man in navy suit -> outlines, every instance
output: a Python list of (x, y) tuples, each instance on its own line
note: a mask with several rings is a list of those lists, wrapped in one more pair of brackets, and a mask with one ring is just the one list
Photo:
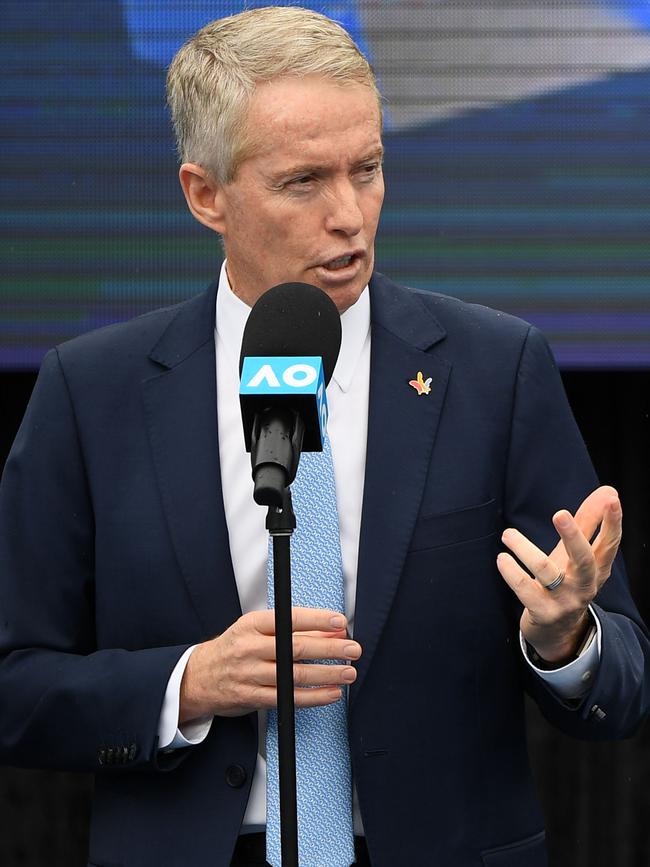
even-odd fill
[(625, 737), (648, 711), (648, 638), (614, 557), (620, 536), (620, 505), (613, 489), (591, 490), (598, 484), (562, 392), (553, 359), (541, 335), (520, 320), (438, 295), (405, 289), (373, 271), (374, 241), (383, 198), (380, 102), (371, 70), (342, 29), (316, 13), (289, 8), (256, 10), (206, 26), (179, 52), (170, 70), (167, 88), (181, 153), (180, 180), (192, 215), (222, 237), (227, 258), (218, 281), (201, 297), (58, 346), (46, 358), (3, 478), (0, 538), (0, 759), (11, 764), (96, 772), (90, 863), (103, 866), (264, 864), (264, 710), (275, 705), (273, 614), (266, 610), (266, 539), (263, 510), (255, 506), (237, 406), (239, 346), (249, 306), (270, 286), (290, 279), (315, 284), (332, 297), (341, 315), (344, 342), (328, 392), (347, 612), (294, 609), (296, 707), (339, 702), (349, 686), (349, 741), (355, 788), (353, 810), (359, 864), (532, 867), (545, 863), (543, 823), (532, 788), (525, 747), (523, 695), (531, 692), (548, 718), (567, 732), (586, 738)]

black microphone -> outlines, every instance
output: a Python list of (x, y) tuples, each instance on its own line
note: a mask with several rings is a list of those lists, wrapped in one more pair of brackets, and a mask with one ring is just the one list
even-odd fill
[(330, 298), (320, 288), (304, 283), (284, 283), (267, 290), (253, 306), (244, 331), (240, 360), (240, 401), (246, 448), (250, 453), (255, 486), (254, 500), (261, 505), (281, 507), (284, 492), (295, 477), (301, 451), (321, 451), (327, 420), (325, 388), (330, 380), (339, 354), (341, 339), (341, 325), (339, 313)]

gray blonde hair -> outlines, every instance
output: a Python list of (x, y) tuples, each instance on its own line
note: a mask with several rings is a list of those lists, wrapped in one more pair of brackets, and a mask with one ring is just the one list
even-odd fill
[(254, 131), (247, 129), (248, 108), (257, 84), (282, 77), (315, 75), (324, 77), (342, 85), (356, 83), (368, 86), (376, 96), (381, 119), (381, 99), (372, 69), (347, 32), (339, 25), (325, 16), (304, 8), (271, 6), (247, 11), (209, 23), (183, 45), (172, 61), (167, 76), (167, 96), (181, 161), (198, 163), (223, 184), (232, 181), (240, 164), (253, 150), (256, 144)]

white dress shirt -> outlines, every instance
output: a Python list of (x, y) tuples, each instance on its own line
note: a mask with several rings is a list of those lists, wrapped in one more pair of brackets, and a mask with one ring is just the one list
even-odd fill
[[(223, 499), (236, 584), (243, 613), (267, 608), (267, 532), (265, 528), (266, 509), (254, 503), (250, 456), (246, 453), (239, 407), (239, 358), (244, 328), (250, 309), (230, 288), (224, 263), (221, 272), (216, 304), (216, 365), (219, 444)], [(341, 315), (342, 333), (341, 351), (327, 392), (330, 413), (328, 427), (331, 443), (336, 485), (347, 618), (353, 631), (359, 541), (366, 457), (370, 364), (370, 306), (369, 291), (367, 286), (357, 302)], [(189, 648), (178, 662), (168, 684), (159, 724), (159, 749), (171, 749), (200, 743), (210, 730), (211, 718), (183, 725), (182, 731), (177, 729), (180, 684), (185, 667), (193, 648)], [(587, 691), (592, 672), (598, 664), (601, 638), (600, 624), (595, 616), (597, 636), (578, 659), (560, 669), (543, 671), (535, 667), (523, 651), (528, 663), (562, 698), (575, 698)], [(264, 742), (265, 715), (260, 711), (260, 747), (250, 796), (242, 827), (246, 830), (264, 829), (266, 805), (265, 786), (266, 767)], [(354, 810), (355, 832), (360, 834), (362, 827), (355, 796)]]

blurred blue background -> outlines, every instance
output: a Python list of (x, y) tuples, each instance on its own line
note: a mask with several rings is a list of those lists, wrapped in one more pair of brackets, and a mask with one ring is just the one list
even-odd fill
[[(563, 367), (650, 368), (650, 32), (650, 3), (596, 2), (567, 6), (522, 0), (515, 6), (492, 3), (371, 0), (367, 2), (305, 3), (342, 21), (374, 65), (387, 100), (386, 163), (387, 194), (377, 247), (377, 267), (399, 281), (509, 310), (542, 327)], [(0, 284), (0, 367), (34, 368), (51, 345), (79, 333), (200, 292), (218, 272), (220, 249), (214, 237), (189, 217), (178, 184), (173, 138), (164, 103), (164, 69), (181, 43), (208, 20), (265, 3), (114, 0), (1, 2), (0, 160), (3, 272)]]

